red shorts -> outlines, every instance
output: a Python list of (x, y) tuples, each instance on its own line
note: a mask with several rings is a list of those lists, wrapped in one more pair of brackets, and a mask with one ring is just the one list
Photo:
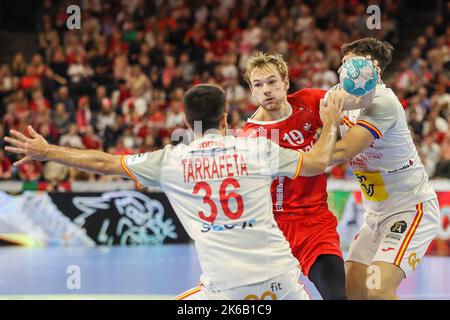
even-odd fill
[(293, 255), (298, 259), (303, 272), (307, 277), (311, 268), (318, 256), (325, 254), (329, 254), (338, 256), (342, 258), (342, 254), (340, 246), (340, 238), (337, 229), (337, 219), (332, 212), (327, 209), (320, 209), (320, 211), (316, 212), (311, 216), (302, 214), (303, 215), (288, 216), (284, 214), (276, 216), (275, 219), (279, 227), (283, 232), (290, 244)]

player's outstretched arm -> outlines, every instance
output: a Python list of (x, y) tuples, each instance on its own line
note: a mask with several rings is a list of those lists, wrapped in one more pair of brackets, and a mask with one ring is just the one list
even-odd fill
[(58, 146), (50, 144), (30, 126), (28, 126), (28, 131), (32, 137), (30, 138), (15, 130), (10, 131), (11, 136), (5, 137), (5, 141), (11, 145), (4, 148), (7, 152), (25, 156), (21, 159), (13, 164), (17, 166), (32, 160), (43, 161), (52, 161), (83, 170), (105, 175), (119, 175), (124, 177), (128, 177), (121, 164), (121, 157), (96, 150), (82, 150)]
[(320, 113), (321, 119), (324, 125), (319, 139), (309, 153), (302, 153), (303, 157), (303, 162), (300, 174), (302, 176), (314, 176), (323, 173), (331, 160), (332, 154), (335, 147), (337, 136), (337, 130), (342, 120), (343, 115), (342, 113), (344, 100), (340, 96), (333, 92), (330, 92), (328, 99), (328, 107), (325, 107), (325, 103), (322, 98), (320, 102)]
[(337, 142), (335, 148), (330, 165), (333, 165), (345, 162), (358, 154), (368, 147), (374, 142), (374, 138), (372, 134), (366, 129), (360, 126), (355, 125), (346, 133), (342, 139)]

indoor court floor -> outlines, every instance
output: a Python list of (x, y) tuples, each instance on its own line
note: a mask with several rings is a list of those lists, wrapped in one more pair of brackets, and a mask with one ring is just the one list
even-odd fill
[[(0, 247), (0, 299), (172, 299), (179, 294), (198, 285), (200, 270), (194, 245), (164, 245), (151, 247), (138, 247), (46, 248)], [(398, 293), (402, 299), (450, 299), (450, 257), (425, 256), (416, 270), (401, 284)], [(321, 299), (318, 293), (308, 280), (302, 276), (301, 280), (304, 282), (313, 299)]]

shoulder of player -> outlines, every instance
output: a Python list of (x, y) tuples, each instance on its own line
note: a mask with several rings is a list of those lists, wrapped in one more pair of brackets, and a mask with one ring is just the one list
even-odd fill
[(175, 146), (176, 145), (169, 144), (158, 150), (151, 152), (152, 153), (157, 152), (161, 153), (163, 157), (167, 157), (173, 155), (183, 152), (185, 152), (186, 149), (187, 151), (188, 146), (182, 143), (180, 143)]
[(149, 161), (155, 164), (159, 164), (162, 166), (167, 161), (165, 161), (168, 157), (173, 156), (175, 147), (172, 145), (166, 145), (164, 148), (153, 151), (145, 152), (137, 154), (133, 154), (124, 156), (125, 162), (128, 165), (134, 165), (147, 163)]
[(398, 110), (396, 102), (392, 96), (383, 93), (381, 94), (376, 94), (374, 99), (370, 107), (369, 108), (365, 108), (367, 112), (372, 113), (393, 113), (391, 114), (397, 113)]
[(326, 94), (326, 90), (311, 88), (305, 88), (307, 89), (302, 89), (295, 92), (287, 97), (288, 102), (290, 103), (294, 110), (303, 110), (308, 109), (309, 111), (313, 111), (317, 109), (319, 104), (320, 99), (324, 98), (325, 94)]
[(261, 126), (249, 121), (252, 121), (252, 117), (248, 117), (242, 128), (244, 131), (248, 131), (256, 128), (257, 127), (258, 127)]
[(293, 93), (288, 95), (288, 100), (290, 99), (294, 99), (323, 98), (325, 95), (327, 91), (322, 89), (316, 88), (305, 88), (297, 91)]

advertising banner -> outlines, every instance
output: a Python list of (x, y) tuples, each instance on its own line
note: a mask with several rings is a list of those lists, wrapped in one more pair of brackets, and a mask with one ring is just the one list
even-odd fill
[[(112, 191), (91, 193), (83, 192), (69, 192), (53, 193), (29, 191), (15, 195), (0, 191), (0, 245), (45, 246), (85, 246), (106, 245), (134, 246), (157, 245), (171, 243), (189, 243), (190, 239), (173, 210), (166, 196), (160, 192), (144, 192), (129, 190)], [(338, 229), (341, 239), (342, 250), (347, 250), (363, 222), (364, 214), (360, 192), (351, 190), (330, 190), (328, 200), (330, 209), (339, 219)], [(429, 247), (428, 254), (450, 256), (450, 191), (437, 191), (441, 210), (441, 227), (438, 235)]]
[(167, 243), (188, 243), (190, 239), (175, 214), (166, 196), (162, 193), (148, 193), (126, 190), (99, 193), (61, 193), (27, 192), (14, 196), (0, 191), (0, 243), (31, 246), (98, 245), (119, 245), (123, 246), (156, 245)]

